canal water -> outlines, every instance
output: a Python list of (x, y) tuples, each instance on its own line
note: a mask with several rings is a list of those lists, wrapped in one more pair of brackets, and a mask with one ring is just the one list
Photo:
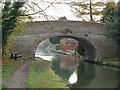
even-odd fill
[(81, 60), (81, 58), (77, 56), (70, 55), (66, 55), (53, 52), (51, 51), (55, 49), (54, 45), (50, 44), (48, 40), (47, 40), (38, 45), (35, 55), (35, 57), (37, 57), (41, 58), (45, 60), (51, 61), (52, 63), (51, 69), (53, 70), (55, 74), (62, 78), (66, 83), (67, 86), (74, 88), (116, 88), (120, 87), (120, 69), (118, 68), (109, 67), (97, 65), (98, 64), (92, 64), (88, 63), (83, 60)]
[(64, 80), (69, 87), (76, 88), (118, 88), (119, 86), (120, 81), (118, 80), (120, 80), (119, 75), (119, 69), (117, 68), (102, 66), (94, 64), (92, 64), (85, 62), (80, 58), (76, 56), (69, 55), (65, 55), (56, 53), (52, 53), (53, 52), (49, 53), (37, 53), (36, 56), (41, 58), (45, 60), (51, 61), (52, 63), (51, 69), (56, 73), (54, 74), (56, 74)]

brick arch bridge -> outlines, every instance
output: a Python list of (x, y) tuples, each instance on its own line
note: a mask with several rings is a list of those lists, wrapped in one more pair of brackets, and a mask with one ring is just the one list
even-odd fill
[(42, 41), (47, 39), (51, 37), (62, 36), (66, 36), (62, 34), (61, 31), (65, 31), (63, 30), (68, 29), (72, 30), (72, 33), (68, 35), (67, 36), (75, 39), (81, 42), (83, 42), (87, 50), (87, 55), (88, 59), (99, 59), (108, 58), (112, 58), (117, 56), (118, 47), (115, 41), (112, 39), (106, 37), (106, 32), (103, 27), (103, 24), (96, 23), (92, 23), (77, 21), (42, 21), (38, 22), (31, 22), (24, 26), (25, 30), (25, 31), (24, 35), (20, 36), (17, 36), (13, 41), (13, 46), (12, 50), (16, 51), (20, 54), (24, 56), (24, 57), (33, 58), (35, 57), (35, 52), (37, 48), (37, 47)]

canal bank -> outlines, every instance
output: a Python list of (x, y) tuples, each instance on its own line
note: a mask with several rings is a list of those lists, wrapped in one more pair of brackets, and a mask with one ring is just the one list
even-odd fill
[(85, 62), (94, 64), (99, 65), (107, 66), (112, 67), (120, 68), (120, 60), (115, 60), (105, 59), (99, 60), (100, 59), (96, 60), (84, 60)]
[[(77, 87), (81, 88), (86, 87), (97, 87), (95, 88), (102, 87), (109, 87), (114, 88), (112, 87), (117, 87), (118, 81), (119, 83), (118, 74), (119, 69), (110, 67), (103, 66), (96, 64), (89, 64), (82, 62), (76, 62), (69, 60), (69, 56), (63, 59), (64, 56), (62, 56), (62, 60), (56, 60), (61, 58), (57, 58), (58, 56), (55, 58), (54, 58), (53, 62), (41, 60), (40, 62), (36, 62), (30, 66), (30, 68), (28, 72), (27, 79), (27, 84), (26, 82), (27, 88), (42, 88), (40, 87), (47, 88), (65, 88), (72, 87), (76, 88)], [(79, 79), (77, 83), (70, 85), (72, 84), (68, 84), (68, 81), (65, 80), (72, 80), (69, 78), (75, 75), (77, 75), (77, 78)], [(74, 73), (74, 71), (76, 67), (79, 71), (78, 70), (76, 74), (76, 71)], [(86, 78), (88, 82), (83, 82), (86, 81)], [(66, 76), (61, 76), (62, 74)], [(80, 65), (76, 64), (79, 63), (80, 63)], [(79, 81), (80, 79), (81, 83)], [(78, 76), (77, 73), (79, 74)], [(80, 74), (80, 78), (79, 76)], [(97, 82), (97, 86), (96, 84)], [(5, 86), (7, 86), (6, 84)], [(106, 85), (103, 85), (104, 84)]]
[(84, 58), (86, 57), (79, 55), (81, 54), (76, 53), (66, 52), (64, 50), (64, 52), (61, 50), (51, 50), (51, 52), (52, 52), (64, 55), (69, 55), (77, 57), (80, 57), (81, 59), (82, 60), (89, 63), (101, 65), (107, 66), (116, 67), (120, 68), (120, 60), (118, 58), (114, 59), (101, 59), (89, 60)]
[[(118, 73), (120, 69), (117, 66), (117, 68), (105, 65), (102, 65), (98, 64), (98, 62), (87, 63), (87, 61), (82, 60), (78, 57), (72, 56), (74, 55), (66, 55), (57, 53), (53, 53), (51, 52), (50, 54), (46, 53), (42, 54), (42, 58), (43, 56), (47, 58), (51, 57), (53, 57), (48, 60), (52, 63), (50, 67), (53, 72), (58, 76), (65, 82), (64, 84), (68, 86), (70, 88), (117, 88), (119, 83), (119, 78)], [(106, 60), (101, 60), (102, 63), (106, 63), (104, 61)], [(45, 61), (48, 59), (44, 60)]]
[(37, 62), (32, 65), (31, 66), (29, 70), (27, 82), (27, 87), (30, 88), (68, 88), (65, 84), (65, 82), (61, 79), (63, 78), (61, 78), (57, 75), (50, 69), (51, 65), (51, 62), (49, 61), (39, 61), (41, 62)]

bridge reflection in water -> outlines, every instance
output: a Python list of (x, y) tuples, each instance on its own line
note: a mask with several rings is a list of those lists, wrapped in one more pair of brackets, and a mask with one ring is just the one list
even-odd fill
[[(95, 64), (85, 63), (80, 57), (76, 56), (60, 54), (58, 53), (53, 52), (52, 53), (50, 49), (51, 47), (51, 49), (55, 47), (53, 47), (48, 44), (47, 45), (38, 46), (38, 49), (36, 51), (35, 56), (41, 58), (45, 60), (51, 61), (52, 63), (51, 69), (55, 72), (55, 74), (62, 78), (66, 83), (66, 85), (67, 85), (72, 88), (118, 88), (119, 86), (119, 79), (118, 75), (119, 69), (110, 67), (100, 66)], [(50, 47), (50, 48), (46, 48), (48, 47), (46, 46)]]
[(54, 56), (46, 56), (48, 55), (46, 52), (46, 55), (44, 57), (39, 55), (39, 57), (43, 58), (43, 59), (51, 61), (52, 63), (51, 69), (59, 76), (64, 80), (65, 80), (66, 84), (70, 87), (79, 88), (117, 88), (119, 83), (118, 78), (119, 78), (118, 76), (118, 72), (119, 70), (115, 68), (107, 67), (103, 66), (99, 66), (92, 64), (86, 63), (82, 61), (81, 61), (79, 57), (74, 57), (70, 55), (66, 55), (54, 54)]

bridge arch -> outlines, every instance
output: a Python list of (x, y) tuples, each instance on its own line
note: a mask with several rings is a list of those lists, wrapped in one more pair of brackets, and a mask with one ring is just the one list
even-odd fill
[[(85, 48), (85, 55), (86, 59), (93, 60), (97, 59), (96, 58), (96, 50), (93, 44), (91, 43), (87, 40), (81, 37), (71, 36), (70, 35), (68, 36), (69, 35), (65, 36), (61, 35), (63, 36), (54, 36), (57, 37), (61, 37), (65, 38), (65, 37), (74, 39), (81, 43)], [(37, 49), (37, 47), (42, 43), (40, 42), (37, 46), (35, 52)], [(49, 38), (53, 38), (55, 37), (51, 37)], [(46, 39), (45, 38), (45, 40), (46, 40)], [(44, 41), (44, 40), (43, 39), (43, 41)], [(34, 54), (34, 56), (35, 56), (35, 55)]]
[[(29, 58), (34, 58), (35, 54), (36, 48), (37, 47), (39, 43), (48, 38), (52, 37), (61, 36), (65, 36), (60, 32), (67, 29), (73, 30), (69, 37), (76, 39), (78, 39), (82, 42), (83, 40), (85, 45), (86, 45), (87, 51), (88, 49), (87, 55), (89, 55), (89, 59), (95, 59), (93, 58), (100, 59), (107, 59), (116, 57), (118, 54), (118, 46), (116, 42), (112, 39), (105, 36), (107, 32), (104, 30), (103, 25), (104, 24), (94, 23), (85, 22), (77, 21), (42, 21), (38, 22), (31, 22), (26, 25), (25, 26), (25, 31), (24, 35), (18, 36), (13, 40), (12, 39), (13, 44), (12, 51), (16, 51), (23, 56)], [(85, 43), (84, 39), (85, 40), (87, 41)]]

